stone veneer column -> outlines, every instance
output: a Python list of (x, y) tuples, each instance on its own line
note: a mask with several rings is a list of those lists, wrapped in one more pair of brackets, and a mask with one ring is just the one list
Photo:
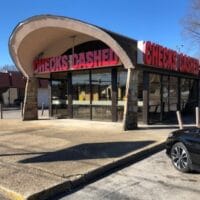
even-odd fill
[(25, 91), (25, 94), (23, 110), (23, 120), (34, 120), (38, 119), (38, 105), (37, 101), (38, 83), (38, 79), (34, 77), (31, 77), (27, 78), (27, 79)]
[(126, 100), (124, 109), (123, 128), (125, 130), (132, 130), (137, 128), (137, 122), (138, 102), (138, 81), (138, 71), (134, 69), (128, 69), (127, 75), (126, 90)]

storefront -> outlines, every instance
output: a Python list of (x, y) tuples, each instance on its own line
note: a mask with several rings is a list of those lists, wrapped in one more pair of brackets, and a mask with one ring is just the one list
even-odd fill
[(50, 115), (59, 118), (71, 118), (106, 121), (118, 121), (123, 119), (124, 101), (125, 97), (126, 79), (126, 69), (125, 71), (117, 55), (107, 46), (103, 43), (95, 40), (77, 45), (63, 53), (61, 56), (35, 60), (34, 67), (34, 71), (36, 75), (50, 73)]
[(138, 44), (138, 66), (143, 72), (143, 122), (148, 124), (155, 123), (177, 123), (176, 114), (177, 110), (181, 111), (183, 118), (185, 123), (191, 123), (193, 119), (195, 111), (195, 107), (199, 106), (199, 61), (196, 59), (182, 54), (175, 51), (150, 42), (146, 42), (140, 41)]
[(176, 122), (175, 111), (180, 110), (186, 116), (193, 112), (195, 107), (199, 105), (199, 61), (171, 50), (150, 42), (137, 41), (103, 29), (89, 24), (72, 19), (54, 16), (37, 16), (20, 23), (13, 32), (10, 39), (10, 53), (15, 63), (18, 67), (28, 79), (26, 87), (26, 93), (24, 111), (24, 120), (37, 119), (37, 101), (35, 97), (37, 92), (37, 83), (39, 79), (47, 79), (49, 82), (49, 108), (51, 117), (62, 118), (69, 118), (106, 121), (122, 121), (125, 130), (130, 129), (137, 128), (138, 122), (149, 124), (150, 123), (169, 123)]

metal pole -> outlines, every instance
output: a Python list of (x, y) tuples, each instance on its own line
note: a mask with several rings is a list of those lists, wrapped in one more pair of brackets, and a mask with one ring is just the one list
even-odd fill
[(0, 104), (0, 119), (3, 119), (3, 115), (2, 104)]
[(177, 119), (178, 119), (179, 129), (183, 129), (183, 124), (181, 116), (180, 111), (176, 111)]
[(41, 110), (42, 108), (41, 115), (42, 117), (44, 113), (44, 103), (42, 103), (42, 107)]
[(196, 123), (196, 127), (199, 127), (199, 107), (196, 107), (195, 109)]

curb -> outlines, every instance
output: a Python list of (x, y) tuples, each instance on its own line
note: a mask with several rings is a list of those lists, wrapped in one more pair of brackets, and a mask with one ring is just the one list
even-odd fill
[(2, 194), (6, 197), (4, 198), (8, 198), (14, 200), (25, 200), (25, 198), (20, 194), (8, 189), (4, 187), (0, 186), (0, 192), (2, 192)]
[(48, 188), (38, 193), (33, 194), (27, 197), (19, 199), (13, 198), (11, 199), (16, 200), (25, 200), (23, 199), (32, 200), (40, 200), (53, 199), (57, 199), (61, 198), (61, 197), (71, 193), (75, 190), (95, 181), (108, 175), (128, 166), (144, 159), (164, 149), (165, 145), (165, 141), (155, 146), (147, 148), (137, 153), (128, 156), (108, 164), (89, 172), (86, 174), (80, 177), (70, 181), (67, 181), (61, 184), (56, 185), (50, 188)]

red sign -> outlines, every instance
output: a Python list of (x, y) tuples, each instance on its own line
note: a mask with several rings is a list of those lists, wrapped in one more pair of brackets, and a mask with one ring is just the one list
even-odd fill
[(88, 69), (95, 68), (106, 67), (118, 65), (120, 64), (118, 56), (113, 52), (113, 50), (108, 48), (108, 49), (95, 50), (95, 51), (82, 52), (77, 54), (69, 55), (65, 55), (54, 57), (39, 59), (34, 61), (34, 72), (37, 73), (43, 73), (56, 72), (72, 70)]
[(140, 51), (143, 51), (143, 59), (141, 64), (149, 65), (155, 67), (170, 70), (177, 71), (185, 73), (189, 73), (197, 75), (199, 75), (200, 66), (199, 65), (199, 60), (196, 59), (182, 54), (183, 53), (178, 53), (175, 51), (159, 45), (148, 41), (143, 43), (143, 49), (141, 50), (141, 45), (139, 45), (140, 47)]

